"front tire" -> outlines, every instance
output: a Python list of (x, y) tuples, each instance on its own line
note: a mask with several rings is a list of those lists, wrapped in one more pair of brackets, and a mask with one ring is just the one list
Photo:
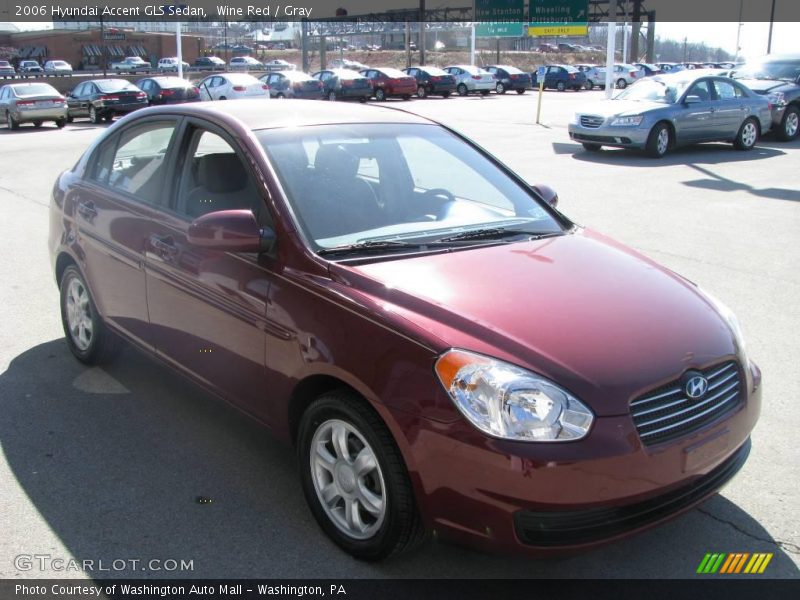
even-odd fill
[(92, 124), (101, 124), (102, 119), (95, 107), (92, 104), (89, 108), (89, 119)]
[(564, 82), (563, 81), (559, 81), (558, 83), (557, 81), (556, 87), (557, 91), (562, 92), (563, 92), (566, 90), (566, 86)]
[(60, 129), (64, 128), (66, 124), (66, 118), (60, 118), (62, 119), (57, 119), (55, 122), (56, 127)]
[(624, 78), (620, 78), (617, 82), (617, 88), (620, 89), (625, 89), (627, 86), (627, 82)]
[(758, 125), (754, 119), (750, 118), (744, 121), (740, 128), (734, 141), (734, 146), (737, 150), (746, 151), (752, 150), (755, 146), (759, 136)]
[(330, 91), (328, 94), (328, 101), (330, 101), (332, 102), (337, 100), (336, 95), (337, 94), (333, 91)]
[(790, 141), (797, 137), (798, 133), (800, 130), (800, 111), (797, 106), (788, 106), (785, 112), (778, 131), (777, 134), (778, 139), (782, 141)]
[(385, 101), (386, 99), (386, 95), (385, 91), (381, 88), (378, 88), (375, 92), (375, 97), (376, 101), (381, 102)]
[(420, 85), (417, 89), (417, 97), (420, 99), (425, 99), (427, 96), (427, 90), (424, 85)]
[(662, 158), (668, 151), (672, 143), (672, 135), (669, 126), (664, 123), (658, 123), (651, 131), (646, 144), (646, 153), (653, 158)]
[(503, 83), (502, 82), (498, 82), (495, 90), (497, 94), (502, 95), (506, 93), (506, 89)]
[(13, 116), (9, 111), (6, 111), (6, 121), (7, 125), (10, 130), (15, 130), (19, 129), (20, 124)]
[(366, 402), (348, 391), (340, 390), (324, 394), (309, 406), (301, 418), (298, 439), (298, 452), (304, 494), (314, 517), (325, 533), (340, 547), (357, 558), (374, 561), (405, 551), (418, 544), (424, 537), (424, 530), (415, 502), (408, 473), (395, 442), (386, 426)]
[(78, 360), (86, 364), (95, 365), (108, 363), (116, 356), (121, 346), (121, 340), (105, 326), (97, 310), (88, 287), (81, 273), (73, 264), (65, 269), (60, 282), (61, 313), (62, 323), (69, 349)]
[(585, 150), (591, 152), (597, 152), (601, 150), (602, 148), (601, 144), (583, 142), (582, 145)]
[(587, 80), (585, 85), (585, 89), (589, 91), (590, 91), (593, 89), (594, 85), (592, 81), (591, 80)]
[(516, 91), (518, 95), (521, 95), (526, 93), (526, 90), (521, 88), (520, 88), (516, 90)]

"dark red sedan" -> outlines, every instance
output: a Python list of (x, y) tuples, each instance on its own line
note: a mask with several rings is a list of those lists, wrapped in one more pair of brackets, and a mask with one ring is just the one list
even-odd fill
[(721, 488), (745, 462), (760, 406), (761, 372), (747, 357), (736, 318), (726, 307), (692, 283), (617, 242), (574, 224), (555, 208), (556, 195), (544, 186), (532, 187), (468, 139), (436, 123), (403, 112), (367, 106), (320, 103), (280, 103), (265, 111), (262, 102), (202, 103), (142, 109), (111, 126), (54, 185), (49, 241), (67, 344), (74, 355), (88, 365), (111, 360), (122, 338), (258, 419), (296, 448), (306, 499), (321, 527), (338, 545), (359, 558), (377, 560), (416, 545), (429, 532), (478, 547), (544, 553), (582, 550), (657, 524), (698, 504)]
[(389, 68), (370, 68), (360, 71), (361, 74), (369, 79), (373, 88), (373, 95), (377, 101), (383, 101), (390, 97), (400, 97), (408, 101), (418, 90), (417, 82), (415, 78), (404, 72), (397, 69)]

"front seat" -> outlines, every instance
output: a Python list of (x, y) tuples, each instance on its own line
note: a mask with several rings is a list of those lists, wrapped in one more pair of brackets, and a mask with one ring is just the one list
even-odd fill
[(315, 194), (303, 215), (314, 238), (322, 239), (375, 228), (382, 225), (382, 215), (374, 192), (371, 185), (357, 176), (360, 160), (341, 144), (325, 144), (318, 148), (314, 161)]
[(251, 181), (239, 157), (233, 153), (218, 153), (204, 155), (198, 158), (195, 167), (196, 186), (188, 193), (184, 207), (187, 214), (193, 217), (197, 217), (207, 213), (223, 210), (242, 209), (251, 209), (259, 221), (262, 203), (260, 196), (252, 186)]

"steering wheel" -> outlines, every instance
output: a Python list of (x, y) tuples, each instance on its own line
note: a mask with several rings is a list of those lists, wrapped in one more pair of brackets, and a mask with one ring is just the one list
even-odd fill
[(432, 188), (423, 193), (420, 199), (435, 198), (444, 198), (445, 200), (437, 210), (435, 218), (438, 221), (442, 220), (447, 217), (451, 206), (456, 203), (455, 196), (450, 191), (443, 188)]

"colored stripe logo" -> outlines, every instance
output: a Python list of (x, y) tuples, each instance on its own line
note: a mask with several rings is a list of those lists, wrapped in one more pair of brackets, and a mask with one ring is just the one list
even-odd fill
[(773, 553), (707, 553), (702, 560), (695, 573), (702, 574), (762, 574), (773, 557)]

